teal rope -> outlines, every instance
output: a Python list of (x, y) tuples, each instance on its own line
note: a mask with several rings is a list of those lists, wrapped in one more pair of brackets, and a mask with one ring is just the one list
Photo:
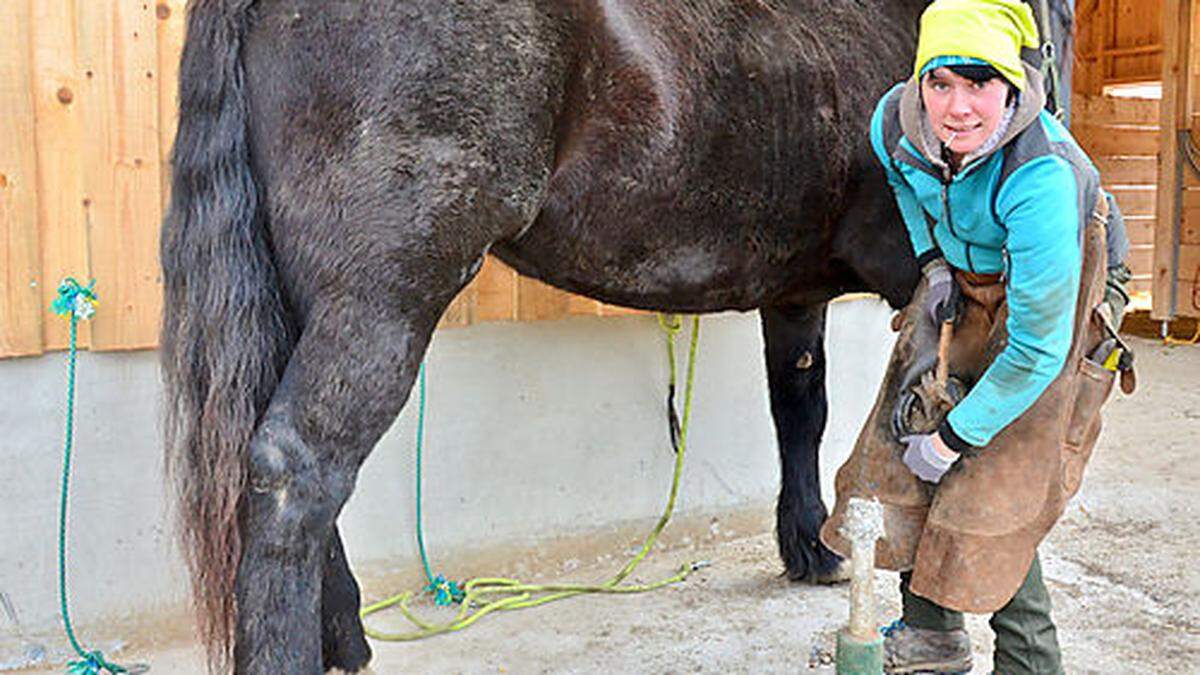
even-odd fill
[(426, 591), (434, 593), (436, 604), (440, 606), (461, 603), (465, 596), (464, 592), (456, 582), (447, 579), (440, 574), (435, 577), (432, 573), (425, 546), (423, 533), (422, 488), (422, 464), (426, 401), (426, 365), (422, 362), (419, 373), (419, 406), (416, 447), (416, 531), (420, 554), (427, 582)]
[(75, 279), (67, 278), (59, 285), (57, 298), (50, 307), (53, 312), (60, 315), (69, 315), (70, 342), (68, 364), (68, 389), (64, 457), (61, 485), (58, 540), (58, 579), (61, 613), (66, 633), (70, 643), (80, 660), (69, 662), (66, 671), (72, 675), (98, 675), (102, 670), (114, 674), (129, 672), (126, 668), (108, 662), (99, 650), (88, 652), (83, 649), (75, 635), (69, 614), (66, 586), (66, 533), (71, 455), (73, 443), (73, 423), (77, 356), (77, 328), (79, 319), (90, 319), (99, 301), (94, 291), (95, 280), (83, 288)]

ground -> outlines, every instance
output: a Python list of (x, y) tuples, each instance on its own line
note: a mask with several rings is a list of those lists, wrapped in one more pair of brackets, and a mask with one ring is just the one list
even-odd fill
[[(833, 633), (847, 620), (847, 587), (801, 587), (782, 580), (769, 528), (769, 504), (744, 513), (673, 523), (664, 542), (635, 577), (645, 582), (673, 572), (682, 561), (706, 560), (712, 563), (681, 584), (645, 595), (576, 598), (535, 609), (490, 616), (465, 631), (410, 644), (375, 644), (374, 673), (765, 673), (832, 672)], [(1152, 340), (1135, 339), (1141, 387), (1133, 397), (1116, 396), (1107, 408), (1106, 425), (1081, 492), (1041, 549), (1068, 673), (1193, 673), (1200, 669), (1200, 529), (1196, 504), (1200, 490), (1200, 346), (1166, 347)], [(538, 581), (591, 581), (603, 579), (623, 563), (625, 549), (595, 540), (550, 547), (537, 560), (502, 563), (499, 571)], [(186, 643), (151, 644), (134, 641), (114, 657), (121, 662), (149, 661), (155, 673), (202, 673), (195, 647)], [(976, 651), (976, 672), (990, 672), (991, 635), (984, 617), (970, 617), (968, 626)], [(877, 578), (884, 622), (896, 615), (898, 600), (894, 574), (879, 572)], [(366, 580), (368, 596), (378, 598), (393, 582), (381, 577)], [(399, 626), (387, 616), (376, 623), (381, 627)]]

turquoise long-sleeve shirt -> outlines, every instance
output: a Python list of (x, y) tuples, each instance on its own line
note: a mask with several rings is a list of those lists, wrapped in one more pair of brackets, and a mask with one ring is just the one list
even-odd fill
[(932, 145), (917, 123), (921, 111), (915, 83), (899, 84), (880, 100), (871, 123), (870, 137), (873, 148), (885, 170), (910, 237), (914, 253), (922, 263), (941, 255), (954, 268), (980, 273), (1003, 273), (1008, 301), (1007, 345), (947, 418), (950, 445), (986, 446), (1001, 430), (1027, 410), (1061, 372), (1071, 345), (1082, 264), (1082, 232), (1098, 190), (1098, 173), (1064, 127), (1041, 108), (1040, 83), (1023, 94), (1005, 136), (991, 153), (968, 161), (956, 174), (921, 149)]

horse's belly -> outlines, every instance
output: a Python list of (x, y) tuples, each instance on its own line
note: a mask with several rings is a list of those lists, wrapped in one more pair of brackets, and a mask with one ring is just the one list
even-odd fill
[(766, 211), (743, 211), (736, 219), (717, 207), (707, 213), (695, 207), (676, 203), (660, 204), (598, 192), (570, 201), (576, 207), (565, 211), (551, 207), (544, 210), (523, 236), (497, 244), (493, 252), (519, 271), (557, 287), (615, 304), (648, 309), (687, 311), (709, 311), (758, 308), (799, 287), (818, 287), (829, 270), (820, 256), (825, 229), (815, 222), (785, 221)]

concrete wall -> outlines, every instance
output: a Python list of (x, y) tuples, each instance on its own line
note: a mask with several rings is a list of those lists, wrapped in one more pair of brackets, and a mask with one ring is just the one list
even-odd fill
[[(425, 463), (425, 518), (431, 555), (445, 561), (494, 544), (529, 544), (658, 516), (669, 487), (673, 458), (666, 435), (663, 402), (668, 374), (661, 331), (652, 317), (570, 319), (530, 324), (493, 324), (439, 332), (429, 355)], [(80, 355), (69, 548), (72, 615), (79, 624), (126, 623), (180, 611), (186, 586), (167, 526), (157, 423), (160, 393), (155, 353)], [(64, 354), (0, 362), (0, 486), (0, 586), (20, 623), (20, 629), (0, 610), (0, 667), (18, 658), (22, 640), (57, 640), (56, 537), (66, 373)], [(758, 315), (726, 314), (703, 319), (691, 440), (678, 512), (695, 515), (758, 507), (769, 514), (778, 483), (777, 457), (767, 401)], [(415, 569), (413, 458), (417, 406), (416, 394), (367, 463), (340, 524), (356, 569)], [(875, 299), (833, 303), (828, 331), (830, 418), (823, 455), (826, 500), (832, 498), (832, 473), (849, 450), (870, 407), (892, 344), (887, 307)], [(687, 337), (678, 342), (681, 374)]]

